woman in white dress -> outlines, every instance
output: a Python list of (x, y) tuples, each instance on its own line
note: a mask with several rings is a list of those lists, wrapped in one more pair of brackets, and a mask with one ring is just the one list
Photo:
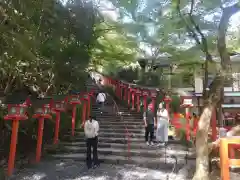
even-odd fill
[(158, 141), (164, 145), (168, 142), (168, 135), (169, 119), (169, 115), (167, 109), (166, 109), (163, 107), (163, 103), (160, 103), (157, 111), (157, 123), (156, 140)]

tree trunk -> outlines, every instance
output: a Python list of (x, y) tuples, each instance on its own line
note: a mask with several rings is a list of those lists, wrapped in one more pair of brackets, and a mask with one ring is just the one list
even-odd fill
[(210, 104), (206, 105), (208, 106), (205, 106), (201, 115), (200, 119), (198, 123), (198, 130), (196, 140), (196, 156), (197, 154), (196, 163), (196, 169), (195, 174), (193, 180), (209, 180), (209, 165), (208, 146), (208, 134), (211, 118), (212, 112), (214, 108), (214, 105)]

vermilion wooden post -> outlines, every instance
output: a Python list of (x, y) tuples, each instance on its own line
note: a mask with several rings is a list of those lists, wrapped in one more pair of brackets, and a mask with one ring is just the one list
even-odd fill
[(73, 137), (75, 133), (75, 129), (76, 115), (76, 105), (73, 105), (72, 110), (72, 132), (71, 133)]
[(129, 88), (128, 93), (128, 105), (130, 105), (130, 98), (131, 92), (131, 88)]
[(8, 176), (11, 176), (13, 172), (15, 161), (16, 147), (18, 136), (19, 120), (13, 120), (12, 125), (12, 130), (11, 139), (10, 150), (8, 164)]
[[(38, 131), (37, 140), (36, 155), (36, 162), (38, 163), (40, 161), (42, 152), (42, 143), (43, 137), (44, 125), (44, 121), (45, 117), (46, 119), (50, 119), (53, 117), (49, 114), (40, 114), (37, 113), (33, 115), (33, 118), (37, 118), (38, 120)], [(43, 109), (43, 113), (45, 108), (45, 106)], [(48, 106), (49, 108), (50, 111), (50, 106)], [(47, 112), (49, 113), (51, 111)]]
[(155, 112), (155, 106), (156, 102), (157, 92), (156, 91), (152, 91), (151, 93), (152, 103), (153, 112)]
[(41, 117), (38, 121), (38, 132), (37, 141), (36, 156), (36, 162), (39, 162), (41, 158), (42, 144), (43, 135), (44, 123), (44, 117)]
[(214, 108), (212, 112), (211, 122), (212, 130), (212, 141), (215, 141), (217, 138), (217, 124), (216, 120), (217, 122), (216, 117), (216, 109)]
[(148, 96), (147, 92), (143, 92), (143, 99), (144, 103), (143, 101), (144, 105), (144, 111), (148, 110), (147, 109), (147, 96)]
[(59, 110), (55, 110), (56, 114), (56, 120), (55, 127), (54, 140), (54, 144), (58, 144), (59, 139), (59, 135), (60, 121), (60, 116), (61, 112)]
[(126, 84), (124, 87), (124, 100), (127, 101), (128, 95), (128, 88)]
[(186, 107), (185, 111), (186, 110), (185, 118), (186, 120), (186, 137), (187, 141), (190, 141), (190, 124), (189, 123), (190, 111), (189, 107)]
[[(51, 103), (50, 102), (51, 110), (52, 112), (56, 114), (55, 125), (55, 129), (53, 141), (53, 144), (58, 144), (59, 140), (59, 134), (60, 122), (61, 112), (64, 112), (66, 107), (66, 103), (68, 102), (68, 97), (66, 97), (59, 95), (61, 96), (58, 96), (54, 97)], [(55, 97), (58, 100), (54, 101)]]
[(222, 180), (230, 180), (229, 168), (230, 164), (229, 165), (228, 150), (228, 142), (226, 138), (221, 138), (220, 143), (220, 156), (221, 172), (221, 176)]
[(131, 93), (132, 97), (132, 110), (134, 110), (134, 107), (135, 103), (134, 105), (135, 99), (135, 89), (132, 89), (132, 95)]
[(137, 112), (140, 112), (140, 97), (141, 91), (138, 89), (137, 88), (136, 95), (137, 99), (136, 102), (137, 108)]
[(84, 98), (81, 99), (83, 104), (82, 115), (82, 127), (84, 127), (86, 119), (86, 115), (87, 107), (86, 101), (88, 101), (88, 99)]
[[(12, 120), (12, 129), (11, 140), (9, 156), (8, 164), (8, 168), (7, 175), (10, 176), (12, 175), (14, 168), (15, 161), (16, 149), (17, 142), (18, 136), (19, 121), (21, 120), (25, 120), (29, 117), (26, 116), (26, 111), (22, 111), (22, 113), (19, 111), (21, 111), (20, 108), (27, 108), (27, 106), (22, 104), (18, 105), (13, 105), (9, 106), (8, 111), (9, 109), (9, 114), (5, 116), (4, 117), (5, 120)], [(17, 109), (14, 111), (17, 113), (13, 114), (10, 114), (10, 112), (12, 108), (13, 108)]]
[(124, 99), (123, 98), (122, 95), (123, 85), (121, 82), (120, 87), (120, 100)]
[(91, 112), (91, 93), (89, 94), (88, 92), (88, 101), (87, 99), (88, 103), (88, 107), (86, 111), (87, 111), (87, 117), (89, 117)]

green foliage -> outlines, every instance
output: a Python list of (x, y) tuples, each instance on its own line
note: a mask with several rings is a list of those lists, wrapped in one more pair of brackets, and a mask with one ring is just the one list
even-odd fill
[(171, 100), (170, 105), (172, 112), (180, 112), (181, 107), (180, 109), (181, 101), (181, 100), (179, 96), (175, 95), (174, 95), (170, 98), (172, 98), (172, 102)]
[(56, 0), (51, 0), (47, 1), (43, 0), (39, 1), (27, 0), (20, 4), (16, 1), (11, 0), (9, 1), (3, 1), (1, 5), (1, 16), (3, 20), (0, 26), (0, 39), (1, 43), (0, 60), (1, 88), (6, 90), (6, 94), (16, 88), (20, 88), (24, 84), (34, 89), (39, 93), (54, 93), (65, 92), (72, 88), (83, 89), (82, 82), (86, 77), (84, 70), (88, 65), (90, 58), (90, 52), (92, 47), (95, 42), (95, 38), (94, 27), (98, 20), (97, 19), (93, 7), (73, 2), (64, 6)]

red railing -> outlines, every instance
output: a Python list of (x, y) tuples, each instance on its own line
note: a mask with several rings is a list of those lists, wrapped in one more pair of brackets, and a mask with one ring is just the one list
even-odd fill
[[(127, 127), (127, 126), (123, 120), (124, 124), (125, 134), (125, 136), (127, 140), (128, 155), (127, 156), (129, 161), (131, 158), (131, 144), (130, 146), (131, 140), (131, 135)], [(122, 115), (120, 111), (119, 112), (119, 108), (117, 104), (113, 98), (112, 99), (114, 103), (114, 109), (118, 109), (117, 110), (116, 114), (119, 114), (121, 118), (122, 121)]]

